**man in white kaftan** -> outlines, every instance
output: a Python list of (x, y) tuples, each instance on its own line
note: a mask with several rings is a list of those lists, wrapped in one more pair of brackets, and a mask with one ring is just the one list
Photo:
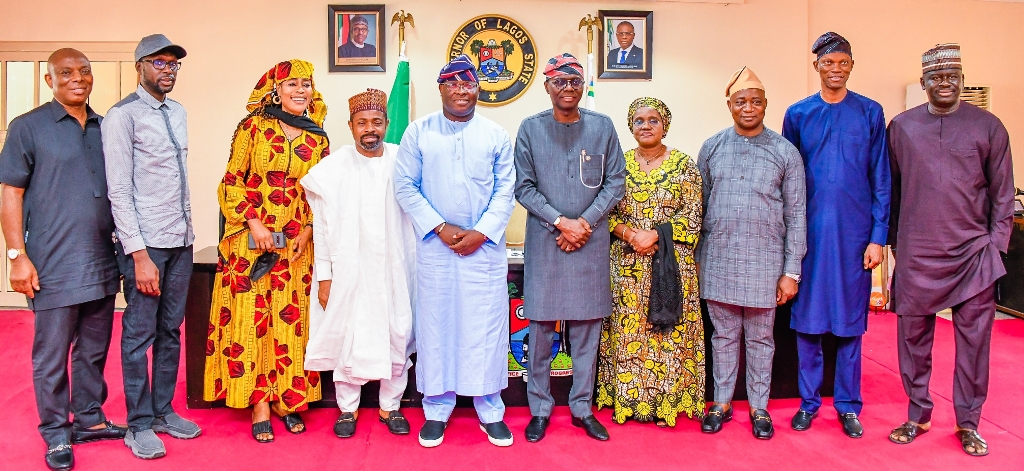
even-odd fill
[(315, 267), (311, 298), (310, 333), (305, 362), (306, 370), (332, 370), (340, 416), (333, 430), (339, 438), (354, 436), (362, 385), (369, 381), (380, 380), (380, 418), (394, 434), (409, 434), (409, 424), (398, 409), (408, 381), (409, 357), (414, 350), (412, 323), (416, 237), (410, 220), (402, 211), (395, 197), (393, 178), (398, 146), (382, 142), (387, 124), (385, 92), (372, 89), (350, 98), (350, 127), (357, 146), (345, 146), (313, 167), (301, 181), (313, 213)]
[(444, 67), (438, 80), (444, 109), (412, 122), (404, 134), (397, 159), (395, 183), (397, 199), (414, 224), (417, 238), (417, 290), (415, 306), (417, 355), (416, 376), (418, 390), (424, 394), (423, 409), (427, 420), (419, 435), (420, 444), (426, 448), (440, 445), (458, 394), (473, 397), (480, 425), (491, 443), (500, 446), (512, 445), (512, 434), (503, 421), (504, 409), (500, 394), (508, 382), (509, 309), (505, 231), (514, 206), (513, 193), (515, 178), (512, 148), (508, 133), (496, 123), (474, 113), (479, 91), (474, 64), (467, 56), (460, 56)]

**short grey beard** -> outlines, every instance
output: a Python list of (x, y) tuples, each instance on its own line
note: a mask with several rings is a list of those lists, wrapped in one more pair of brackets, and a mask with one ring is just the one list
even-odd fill
[(361, 139), (360, 139), (358, 143), (360, 147), (361, 148), (366, 151), (371, 152), (377, 150), (383, 144), (383, 140), (379, 139), (377, 140), (375, 145), (371, 146), (368, 146), (363, 143)]

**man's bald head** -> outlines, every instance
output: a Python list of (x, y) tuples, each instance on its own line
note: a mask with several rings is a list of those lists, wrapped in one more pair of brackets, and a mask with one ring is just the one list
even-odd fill
[(85, 105), (92, 90), (93, 80), (90, 61), (82, 52), (71, 48), (64, 48), (53, 52), (48, 59), (47, 73), (44, 78), (48, 86), (52, 89), (55, 99), (63, 105), (75, 107)]

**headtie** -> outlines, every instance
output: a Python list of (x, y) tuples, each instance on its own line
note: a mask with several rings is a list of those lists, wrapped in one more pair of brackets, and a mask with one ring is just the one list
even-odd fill
[(642, 107), (648, 107), (658, 112), (661, 116), (664, 126), (665, 133), (669, 130), (672, 118), (672, 114), (666, 104), (662, 101), (656, 98), (650, 97), (642, 97), (633, 101), (628, 110), (629, 125), (628, 129), (633, 130), (633, 118), (637, 110)]
[[(246, 109), (251, 112), (261, 108), (275, 107), (272, 101), (273, 93), (277, 84), (284, 81), (299, 78), (313, 80), (313, 66), (310, 62), (295, 59), (278, 63), (260, 78), (249, 98)], [(308, 102), (306, 110), (309, 118), (318, 126), (322, 126), (327, 112), (327, 108), (320, 93), (316, 89), (314, 81), (313, 83), (313, 92)]]

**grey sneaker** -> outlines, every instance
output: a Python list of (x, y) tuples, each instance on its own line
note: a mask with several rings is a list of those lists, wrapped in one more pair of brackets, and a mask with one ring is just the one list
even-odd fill
[(143, 459), (155, 459), (165, 456), (166, 451), (163, 443), (152, 429), (137, 432), (127, 431), (124, 441), (125, 445), (129, 448), (136, 457)]
[(166, 433), (175, 438), (182, 439), (189, 439), (197, 437), (201, 433), (201, 429), (193, 422), (183, 418), (176, 413), (172, 413), (165, 416), (155, 418), (152, 424), (153, 431), (160, 433)]

